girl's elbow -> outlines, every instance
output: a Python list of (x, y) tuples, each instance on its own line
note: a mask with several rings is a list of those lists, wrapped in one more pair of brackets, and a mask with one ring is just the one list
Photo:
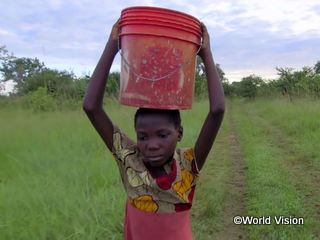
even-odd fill
[(88, 102), (84, 101), (82, 107), (82, 108), (87, 115), (93, 115), (102, 111), (103, 111), (103, 106), (100, 104), (93, 102)]
[(88, 108), (89, 107), (83, 104), (82, 107), (82, 108), (84, 112), (89, 112), (91, 110)]
[(86, 113), (95, 111), (96, 109), (96, 107), (92, 104), (86, 103), (88, 102), (83, 102), (82, 108)]
[(223, 109), (216, 109), (213, 113), (216, 115), (224, 115), (225, 111), (224, 107)]
[(214, 115), (224, 115), (225, 111), (225, 106), (223, 103), (222, 105), (214, 107), (214, 108), (209, 111)]

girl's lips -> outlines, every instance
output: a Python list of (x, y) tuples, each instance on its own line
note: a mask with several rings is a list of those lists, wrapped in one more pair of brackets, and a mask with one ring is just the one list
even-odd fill
[(156, 162), (163, 160), (163, 156), (150, 156), (145, 158), (149, 160), (149, 161)]

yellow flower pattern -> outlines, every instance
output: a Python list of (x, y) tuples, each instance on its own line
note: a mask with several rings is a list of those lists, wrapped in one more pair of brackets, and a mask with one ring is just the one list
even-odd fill
[(136, 187), (140, 186), (144, 184), (150, 185), (150, 181), (149, 176), (147, 171), (145, 171), (141, 173), (137, 172), (131, 168), (129, 168), (131, 167), (127, 168), (126, 173), (128, 177), (128, 181), (132, 187)]
[(158, 210), (158, 206), (156, 202), (153, 200), (152, 196), (148, 195), (143, 195), (136, 198), (130, 200), (130, 203), (135, 207), (143, 211), (150, 212), (152, 213), (157, 211)]
[(134, 151), (129, 149), (124, 149), (121, 144), (122, 143), (121, 138), (120, 132), (119, 134), (118, 132), (113, 135), (113, 141), (115, 152), (118, 158), (123, 162), (127, 156), (134, 153)]
[(195, 160), (194, 159), (194, 154), (193, 149), (189, 149), (183, 153), (184, 158), (189, 161)]
[(173, 183), (172, 189), (186, 202), (188, 202), (188, 191), (191, 189), (194, 178), (194, 176), (188, 171), (184, 169), (184, 170), (181, 171), (181, 181), (179, 181), (174, 184)]
[(143, 185), (143, 181), (142, 180), (137, 173), (138, 172), (135, 172), (132, 168), (128, 168), (126, 172), (128, 177), (128, 181), (132, 187), (137, 187)]

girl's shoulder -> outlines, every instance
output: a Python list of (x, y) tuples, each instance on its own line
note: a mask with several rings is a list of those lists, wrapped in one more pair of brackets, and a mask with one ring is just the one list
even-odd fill
[(194, 148), (190, 147), (188, 148), (178, 148), (176, 151), (176, 155), (175, 157), (176, 159), (180, 164), (183, 168), (191, 172), (196, 175), (200, 174), (199, 173), (199, 170), (195, 159)]
[(123, 162), (128, 155), (137, 154), (137, 150), (136, 143), (131, 139), (116, 126), (114, 126), (113, 137), (113, 143), (112, 154), (119, 160)]

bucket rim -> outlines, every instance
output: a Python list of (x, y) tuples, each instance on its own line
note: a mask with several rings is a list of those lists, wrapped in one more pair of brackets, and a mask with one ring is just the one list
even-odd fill
[(121, 15), (121, 19), (124, 18), (132, 18), (139, 17), (137, 18), (143, 17), (158, 18), (162, 19), (173, 20), (182, 22), (194, 25), (199, 27), (201, 26), (201, 22), (194, 21), (191, 19), (189, 19), (181, 17), (180, 18), (174, 15), (172, 15), (169, 17), (162, 14), (157, 15), (155, 14), (149, 14), (151, 15), (145, 14), (138, 14), (134, 12), (129, 12), (131, 13), (125, 13)]
[(138, 10), (122, 12), (121, 17), (126, 17), (130, 16), (139, 17), (144, 16), (161, 18), (178, 20), (181, 21), (186, 21), (192, 24), (199, 26), (201, 25), (201, 22), (199, 20), (192, 18), (188, 17), (184, 15), (169, 12), (165, 12), (150, 10), (151, 11), (139, 10), (141, 9)]
[(131, 20), (135, 19), (148, 18), (156, 20), (160, 20), (177, 22), (190, 26), (201, 29), (201, 23), (188, 19), (180, 17), (175, 16), (173, 15), (168, 17), (168, 14), (167, 16), (163, 16), (163, 14), (156, 15), (154, 14), (149, 14), (151, 15), (145, 14), (137, 14), (133, 12), (131, 13), (122, 14), (120, 19), (126, 19)]
[(159, 34), (141, 33), (121, 33), (119, 36), (121, 42), (121, 38), (125, 36), (143, 36), (158, 37), (169, 38), (185, 42), (193, 44), (199, 48), (201, 45), (201, 41), (197, 42), (183, 38), (180, 38), (175, 36), (163, 34)]
[(158, 16), (148, 15), (142, 15), (144, 14), (138, 15), (135, 14), (129, 15), (126, 14), (121, 16), (121, 19), (132, 18), (140, 18), (147, 17), (157, 19), (170, 20), (175, 22), (179, 22), (196, 27), (197, 28), (201, 28), (201, 23), (194, 22), (184, 18), (180, 18), (175, 16), (169, 17)]
[[(141, 25), (148, 26), (164, 27), (169, 28), (175, 30), (179, 30), (186, 33), (191, 34), (200, 39), (199, 41), (201, 42), (201, 37), (202, 35), (198, 32), (197, 32), (192, 29), (187, 29), (178, 27), (180, 26), (175, 26), (169, 25), (167, 26), (162, 24), (156, 25), (158, 24), (148, 23), (143, 24), (139, 23), (127, 23), (120, 25), (121, 29), (122, 27), (131, 26), (143, 26)], [(124, 33), (125, 32), (120, 31), (120, 35)], [(147, 32), (152, 35), (154, 33)], [(165, 35), (165, 32), (164, 33)]]
[(170, 13), (173, 15), (177, 15), (186, 17), (187, 19), (191, 19), (196, 21), (196, 22), (200, 24), (201, 23), (200, 20), (193, 16), (189, 14), (179, 11), (171, 9), (159, 7), (147, 6), (134, 6), (125, 8), (121, 11), (121, 15), (126, 12), (128, 12), (136, 10), (145, 10), (151, 12), (151, 11), (158, 12), (166, 12), (166, 14)]
[[(121, 20), (119, 24), (120, 28), (127, 25), (152, 25), (165, 27), (178, 29), (181, 30), (194, 33), (200, 37), (202, 36), (202, 32), (201, 29), (200, 29), (190, 26), (180, 23), (178, 23), (178, 24), (172, 21), (168, 21), (158, 20), (154, 21), (151, 19), (143, 18), (145, 19), (140, 18), (142, 19), (129, 20), (125, 19)], [(144, 21), (144, 20), (148, 20), (149, 21)]]
[(193, 26), (187, 25), (183, 23), (179, 22), (155, 19), (139, 19), (131, 20), (125, 19), (119, 22), (119, 26), (121, 27), (128, 24), (133, 24), (150, 25), (154, 24), (156, 26), (161, 26), (170, 28), (173, 27), (177, 27), (181, 29), (184, 29), (193, 31), (202, 36), (202, 29), (197, 28)]

